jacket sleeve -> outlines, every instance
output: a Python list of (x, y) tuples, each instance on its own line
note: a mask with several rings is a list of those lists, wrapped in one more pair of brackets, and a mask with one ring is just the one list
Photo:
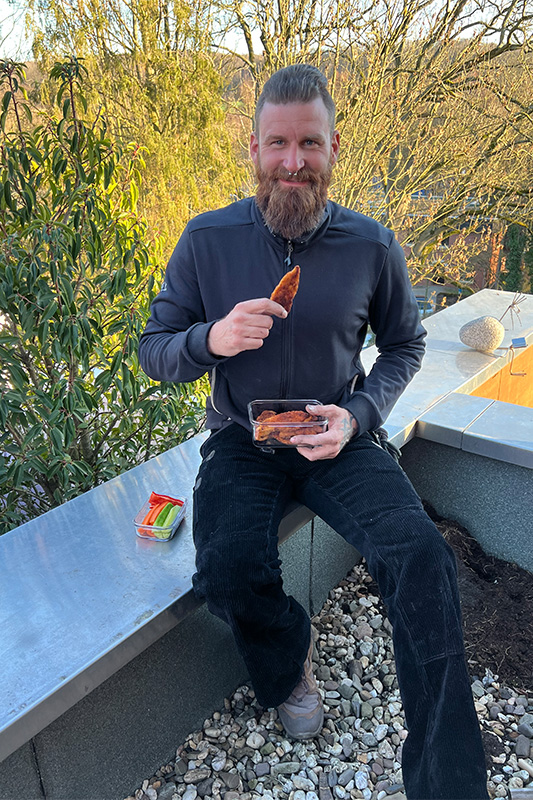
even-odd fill
[(207, 349), (207, 337), (214, 320), (207, 322), (188, 230), (186, 227), (168, 263), (164, 282), (159, 293), (152, 302), (151, 313), (139, 343), (139, 360), (142, 368), (152, 379), (173, 382), (188, 382), (196, 380), (222, 360), (212, 355)]
[(410, 281), (402, 248), (395, 238), (393, 238), (370, 304), (369, 313), (369, 323), (376, 336), (376, 344), (379, 354), (369, 374), (356, 385), (356, 389), (345, 405), (359, 423), (358, 434), (378, 428), (384, 423), (392, 408), (410, 381), (420, 368), (425, 350), (425, 338), (427, 334), (421, 323), (417, 304)]

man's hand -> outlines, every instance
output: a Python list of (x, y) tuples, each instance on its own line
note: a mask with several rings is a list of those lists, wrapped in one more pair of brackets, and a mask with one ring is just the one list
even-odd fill
[(334, 405), (310, 405), (305, 408), (311, 414), (328, 417), (328, 430), (323, 433), (307, 436), (299, 435), (291, 438), (291, 443), (298, 445), (297, 451), (310, 461), (335, 458), (345, 445), (356, 432), (358, 427), (356, 420), (348, 410)]
[(231, 357), (243, 351), (257, 349), (261, 347), (273, 324), (273, 315), (284, 319), (288, 314), (281, 305), (267, 298), (258, 298), (238, 303), (225, 317), (215, 323), (210, 329), (207, 340), (207, 347), (213, 355), (221, 357)]

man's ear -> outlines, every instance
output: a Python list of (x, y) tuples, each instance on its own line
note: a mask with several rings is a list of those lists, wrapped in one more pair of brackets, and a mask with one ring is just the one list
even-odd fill
[(340, 146), (340, 136), (339, 131), (335, 130), (332, 135), (331, 150), (331, 164), (334, 165), (338, 158)]
[(258, 164), (257, 163), (259, 148), (259, 143), (257, 135), (252, 131), (250, 139), (250, 156), (254, 164)]

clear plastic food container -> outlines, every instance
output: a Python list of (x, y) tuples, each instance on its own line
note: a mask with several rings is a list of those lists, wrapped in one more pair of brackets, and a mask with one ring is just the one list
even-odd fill
[[(163, 519), (161, 524), (148, 524), (143, 522), (154, 504), (148, 499), (134, 518), (134, 523), (137, 535), (142, 538), (146, 538), (158, 541), (167, 541), (172, 539), (185, 515), (187, 504), (186, 499), (176, 498), (169, 498), (169, 502), (172, 502), (173, 509), (177, 507), (178, 511), (173, 511), (171, 519), (168, 523)], [(169, 508), (167, 515), (173, 510)]]
[(291, 437), (297, 435), (313, 435), (327, 431), (328, 421), (326, 417), (310, 415), (306, 410), (307, 405), (320, 405), (319, 401), (312, 399), (293, 399), (291, 400), (252, 400), (248, 405), (249, 417), (252, 427), (253, 444), (263, 449), (295, 447), (290, 441)]

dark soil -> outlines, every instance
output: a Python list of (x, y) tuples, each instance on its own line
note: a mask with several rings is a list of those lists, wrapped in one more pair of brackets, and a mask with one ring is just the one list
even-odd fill
[(465, 644), (471, 674), (483, 679), (486, 667), (499, 677), (501, 683), (529, 693), (533, 692), (533, 574), (512, 563), (501, 560), (485, 553), (478, 542), (459, 523), (441, 518), (427, 505), (426, 510), (455, 552), (457, 560), (459, 587), (463, 613)]

